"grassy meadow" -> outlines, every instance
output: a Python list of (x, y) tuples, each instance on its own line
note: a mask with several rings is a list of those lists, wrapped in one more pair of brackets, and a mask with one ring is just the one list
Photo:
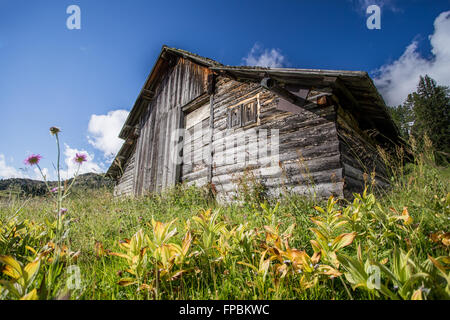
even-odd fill
[(404, 166), (400, 163), (391, 162), (391, 190), (380, 191), (367, 177), (367, 190), (352, 201), (331, 199), (325, 200), (288, 195), (278, 199), (264, 200), (257, 188), (249, 187), (242, 194), (242, 201), (227, 205), (215, 203), (204, 189), (179, 186), (160, 195), (149, 195), (138, 198), (115, 198), (110, 190), (74, 192), (64, 199), (63, 232), (58, 232), (56, 217), (57, 206), (50, 196), (33, 198), (1, 197), (0, 219), (0, 299), (338, 299), (448, 299), (450, 295), (450, 203), (449, 168), (436, 167), (430, 157), (419, 155), (414, 162)]

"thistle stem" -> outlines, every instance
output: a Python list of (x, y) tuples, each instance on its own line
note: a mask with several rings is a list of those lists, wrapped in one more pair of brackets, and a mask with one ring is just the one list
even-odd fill
[(64, 191), (63, 198), (66, 195), (73, 185), (75, 181), (78, 176), (79, 171), (81, 166), (81, 163), (79, 163), (77, 170), (73, 178), (71, 183), (67, 189), (65, 190)]
[(57, 229), (58, 233), (58, 239), (61, 235), (62, 221), (61, 209), (62, 205), (62, 194), (61, 187), (60, 166), (60, 146), (58, 133), (55, 134), (55, 135), (57, 146), (57, 167), (58, 187), (57, 205), (58, 219)]
[(40, 173), (44, 180), (44, 182), (50, 194), (53, 195), (46, 179), (46, 177), (43, 173), (43, 172), (40, 167), (39, 164), (36, 164), (37, 167)]

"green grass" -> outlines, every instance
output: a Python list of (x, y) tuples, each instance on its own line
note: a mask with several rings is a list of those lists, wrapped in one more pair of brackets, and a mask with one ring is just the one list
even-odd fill
[[(318, 202), (297, 196), (283, 197), (271, 218), (269, 211), (274, 209), (276, 201), (272, 199), (266, 210), (257, 202), (240, 204), (220, 205), (208, 198), (203, 190), (179, 186), (159, 195), (151, 195), (138, 198), (114, 198), (108, 189), (70, 195), (64, 203), (71, 221), (67, 243), (72, 251), (81, 251), (77, 261), (66, 261), (54, 291), (63, 290), (68, 277), (64, 272), (68, 265), (76, 263), (81, 272), (82, 287), (71, 291), (71, 299), (337, 299), (385, 299), (390, 297), (379, 290), (361, 287), (355, 290), (348, 276), (354, 271), (343, 263), (333, 267), (346, 274), (334, 278), (313, 271), (307, 276), (316, 281), (312, 286), (307, 285), (298, 270), (288, 264), (289, 273), (282, 278), (276, 269), (282, 262), (274, 258), (270, 262), (267, 276), (264, 280), (241, 262), (257, 265), (263, 248), (275, 248), (287, 250), (285, 244), (270, 247), (265, 226), (279, 226), (279, 234), (295, 223), (291, 236), (286, 237), (289, 247), (305, 251), (311, 257), (314, 252), (310, 241), (318, 236), (309, 228), (316, 227), (310, 217), (328, 219), (349, 207), (349, 218), (358, 205), (341, 201), (323, 215), (314, 206), (327, 207), (327, 201)], [(425, 270), (431, 275), (414, 284), (406, 295), (409, 299), (419, 289), (424, 299), (448, 299), (448, 286), (443, 275), (427, 256), (438, 258), (448, 277), (449, 247), (442, 242), (431, 242), (430, 235), (439, 231), (448, 232), (450, 223), (449, 168), (439, 168), (420, 162), (402, 169), (402, 174), (397, 174), (392, 182), (392, 189), (383, 192), (372, 190), (377, 202), (370, 204), (370, 193), (362, 201), (359, 220), (341, 227), (329, 224), (330, 238), (335, 239), (339, 234), (355, 232), (356, 236), (350, 244), (339, 250), (338, 254), (356, 258), (359, 246), (363, 260), (378, 262), (393, 270), (396, 248), (410, 253), (411, 262), (407, 262), (409, 275)], [(179, 231), (170, 239), (171, 243), (180, 244), (187, 229), (186, 221), (190, 220), (190, 229), (195, 236), (189, 252), (199, 251), (178, 268), (191, 271), (172, 281), (155, 278), (154, 262), (148, 262), (138, 284), (146, 283), (154, 289), (137, 291), (138, 285), (121, 286), (117, 283), (121, 278), (134, 276), (126, 271), (129, 267), (126, 260), (109, 254), (99, 255), (96, 249), (100, 243), (106, 251), (123, 252), (119, 247), (119, 240), (130, 239), (141, 228), (146, 235), (153, 236), (151, 220), (166, 222), (176, 219), (174, 226)], [(55, 219), (55, 206), (49, 198), (38, 197), (27, 201), (20, 199), (4, 200), (0, 208), (0, 227), (4, 237), (0, 244), (0, 254), (13, 256), (24, 264), (37, 257), (25, 248), (25, 244), (39, 251), (53, 237), (44, 223)], [(229, 253), (220, 255), (218, 248), (225, 232), (212, 233), (213, 241), (210, 249), (201, 245), (203, 233), (192, 217), (209, 208), (218, 213), (216, 223), (223, 223), (226, 231), (245, 223), (247, 231), (256, 230), (257, 235), (250, 240), (252, 252), (245, 252), (243, 244), (235, 241), (235, 233), (228, 239)], [(23, 235), (10, 242), (6, 242), (8, 227), (6, 222), (17, 213), (14, 223), (27, 219), (43, 226), (44, 235), (27, 226)], [(39, 274), (30, 288), (39, 288), (52, 263), (41, 263)], [(395, 294), (396, 279), (383, 272), (381, 281)], [(414, 221), (406, 225), (394, 212), (402, 213), (405, 206)], [(320, 265), (333, 265), (331, 256), (322, 253)], [(3, 289), (3, 299), (12, 299), (8, 296)], [(11, 280), (7, 275), (1, 275), (0, 279)]]

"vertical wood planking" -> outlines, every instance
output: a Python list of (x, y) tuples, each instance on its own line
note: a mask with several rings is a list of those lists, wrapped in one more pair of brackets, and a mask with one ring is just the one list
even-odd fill
[(205, 89), (206, 75), (205, 68), (197, 65), (186, 59), (179, 58), (177, 64), (167, 72), (156, 89), (154, 97), (140, 120), (141, 133), (137, 140), (133, 156), (134, 166), (129, 165), (129, 170), (133, 169), (132, 178), (122, 179), (124, 184), (121, 188), (120, 182), (118, 184), (118, 190), (127, 185), (131, 185), (132, 193), (138, 195), (148, 191), (160, 191), (165, 187), (173, 185), (180, 177), (180, 167), (171, 161), (172, 152), (176, 142), (171, 141), (171, 136), (180, 126), (182, 115), (181, 107), (203, 93)]

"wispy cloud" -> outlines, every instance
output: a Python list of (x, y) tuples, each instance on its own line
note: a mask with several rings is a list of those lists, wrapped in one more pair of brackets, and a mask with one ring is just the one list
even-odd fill
[(263, 49), (260, 44), (256, 43), (252, 48), (247, 56), (242, 59), (244, 64), (250, 66), (259, 66), (264, 67), (279, 68), (284, 66), (286, 62), (286, 57), (282, 54), (280, 49), (274, 49), (276, 48), (268, 49)]
[(54, 180), (51, 178), (53, 178), (50, 174), (49, 170), (46, 168), (42, 168), (42, 173), (40, 172), (38, 168), (35, 167), (33, 170), (34, 174), (34, 178), (33, 176), (32, 179), (39, 180), (43, 180), (43, 176), (42, 175), (43, 174), (44, 175), (46, 180)]
[(429, 38), (432, 49), (432, 58), (423, 58), (418, 51), (418, 41), (413, 41), (406, 49), (400, 58), (391, 63), (385, 65), (375, 71), (375, 83), (381, 92), (388, 105), (399, 105), (405, 100), (408, 94), (415, 90), (421, 75), (427, 74), (436, 80), (439, 84), (443, 85), (450, 86), (450, 10), (440, 14), (434, 21), (434, 33)]
[(124, 110), (115, 110), (109, 112), (105, 115), (92, 115), (89, 122), (88, 129), (90, 136), (88, 136), (88, 142), (94, 147), (102, 152), (107, 160), (110, 162), (122, 146), (123, 142), (118, 136), (123, 125), (128, 115), (128, 111)]
[(396, 5), (396, 0), (346, 0), (350, 2), (351, 2), (355, 11), (359, 12), (364, 15), (366, 14), (366, 10), (369, 6), (374, 5), (378, 5), (382, 10), (385, 9), (395, 12), (399, 12), (403, 10)]
[(7, 164), (5, 155), (4, 154), (0, 154), (0, 179), (17, 178), (27, 178), (29, 177), (25, 173), (20, 171), (12, 166)]

